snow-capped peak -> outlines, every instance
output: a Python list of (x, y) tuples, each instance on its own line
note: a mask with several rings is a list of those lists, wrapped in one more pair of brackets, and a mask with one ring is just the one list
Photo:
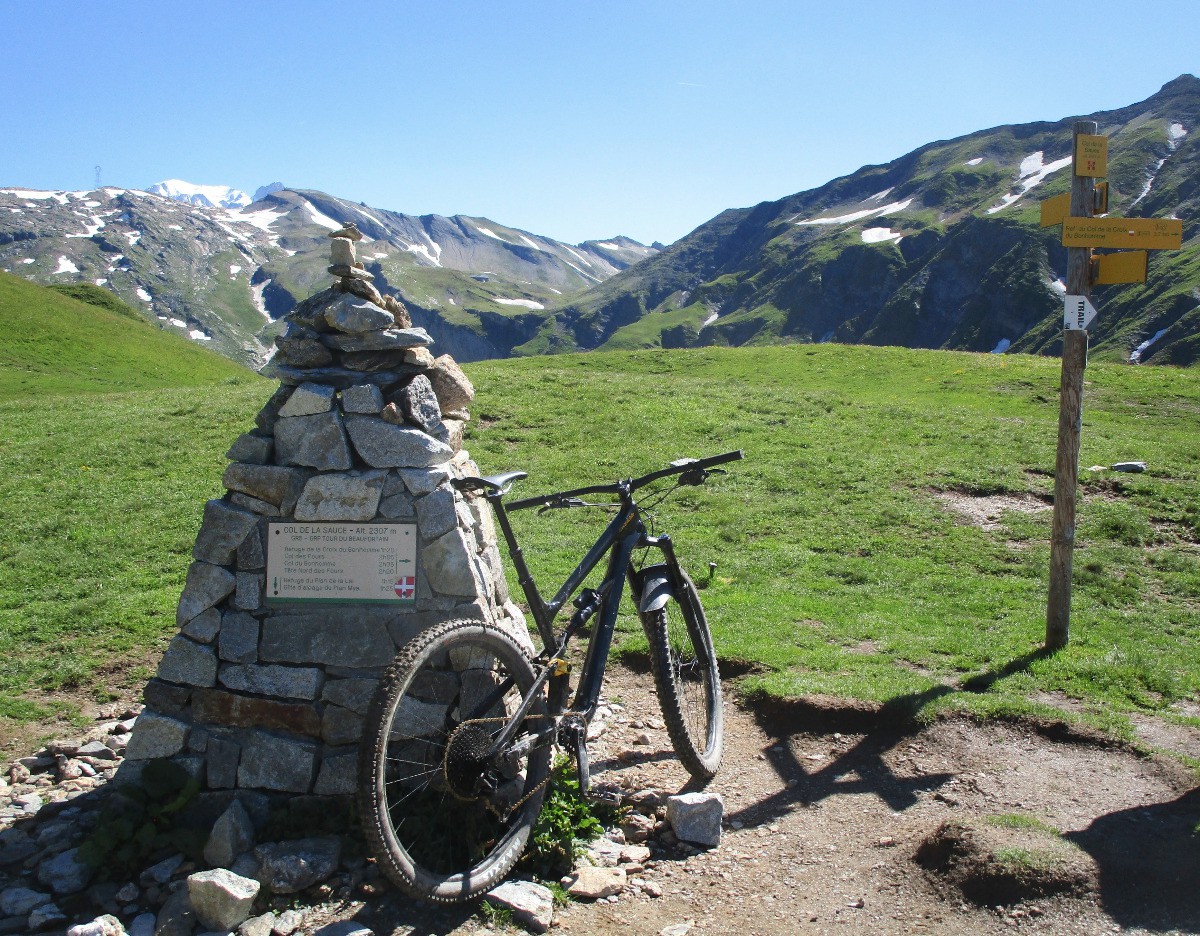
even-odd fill
[(223, 207), (229, 209), (237, 209), (251, 204), (252, 200), (246, 193), (228, 186), (212, 185), (199, 185), (176, 179), (171, 179), (149, 186), (147, 191), (170, 199), (204, 207)]
[(253, 201), (256, 202), (269, 195), (284, 189), (285, 185), (281, 182), (273, 182), (257, 188), (253, 195)]

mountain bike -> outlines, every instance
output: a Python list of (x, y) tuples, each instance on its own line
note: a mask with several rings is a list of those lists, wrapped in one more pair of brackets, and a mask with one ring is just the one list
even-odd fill
[[(696, 781), (711, 780), (721, 760), (723, 736), (721, 684), (712, 639), (696, 587), (678, 562), (670, 535), (650, 535), (648, 510), (680, 486), (700, 485), (723, 464), (742, 458), (739, 450), (699, 460), (682, 460), (642, 477), (504, 502), (513, 483), (528, 476), (522, 471), (452, 481), (460, 491), (481, 494), (490, 502), (544, 647), (532, 660), (514, 637), (496, 625), (481, 621), (452, 621), (427, 630), (403, 647), (381, 680), (368, 712), (360, 761), (359, 805), (368, 841), (384, 873), (407, 893), (437, 903), (468, 901), (498, 884), (522, 855), (538, 816), (550, 775), (552, 747), (557, 744), (574, 758), (582, 792), (590, 786), (586, 730), (596, 711), (624, 588), (627, 583), (649, 643), (651, 669), (668, 733), (677, 756)], [(511, 527), (509, 513), (535, 507), (540, 511), (605, 506), (616, 513), (573, 572), (549, 601), (543, 599)], [(565, 658), (568, 645), (595, 618), (574, 696), (568, 702), (572, 664)], [(654, 502), (639, 506), (634, 494), (666, 478), (676, 484), (653, 490)], [(605, 556), (608, 565), (596, 588), (580, 587)], [(561, 632), (555, 632), (554, 621), (569, 600), (575, 609)], [(584, 497), (615, 496), (615, 502), (593, 503)]]

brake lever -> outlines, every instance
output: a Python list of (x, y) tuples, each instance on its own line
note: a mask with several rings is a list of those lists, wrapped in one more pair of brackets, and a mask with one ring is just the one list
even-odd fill
[(562, 509), (579, 506), (590, 506), (580, 499), (571, 497), (573, 498), (557, 498), (553, 501), (546, 504), (537, 511), (539, 515), (549, 510), (556, 509)]
[(694, 469), (681, 473), (679, 483), (682, 486), (698, 486), (704, 483), (709, 475), (718, 474), (727, 474), (726, 469), (716, 468), (711, 468), (707, 469)]

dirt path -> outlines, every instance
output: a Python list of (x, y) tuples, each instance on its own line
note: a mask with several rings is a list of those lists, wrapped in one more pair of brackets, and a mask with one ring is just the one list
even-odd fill
[[(718, 849), (687, 853), (665, 848), (635, 877), (660, 885), (661, 898), (627, 892), (613, 902), (575, 903), (556, 914), (555, 931), (602, 936), (653, 934), (691, 921), (690, 933), (759, 936), (810, 934), (1010, 933), (1014, 928), (1047, 933), (1200, 932), (1200, 793), (1192, 776), (1169, 760), (1140, 757), (1124, 749), (1055, 729), (947, 720), (923, 729), (910, 725), (880, 725), (876, 714), (855, 708), (819, 708), (797, 702), (762, 713), (727, 701), (725, 760), (710, 789), (725, 798), (726, 831)], [(985, 825), (985, 816), (1029, 816), (1061, 831), (1094, 877), (1083, 892), (996, 907), (980, 906), (925, 872), (913, 859), (919, 845), (947, 819)], [(593, 748), (594, 779), (632, 791), (650, 788), (674, 794), (685, 786), (687, 777), (673, 757), (648, 677), (614, 667), (606, 684), (606, 696), (623, 704), (623, 711)], [(392, 894), (370, 905), (352, 904), (330, 916), (357, 919), (379, 934), (474, 933), (487, 927), (467, 910), (430, 912)], [(644, 731), (652, 743), (633, 744)]]

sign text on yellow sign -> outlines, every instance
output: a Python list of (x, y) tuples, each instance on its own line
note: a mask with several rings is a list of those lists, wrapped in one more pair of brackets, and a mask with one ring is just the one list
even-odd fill
[(1107, 175), (1108, 137), (1100, 135), (1081, 135), (1076, 138), (1075, 169), (1075, 175), (1087, 177), (1102, 177)]
[(1180, 249), (1182, 245), (1182, 221), (1177, 219), (1115, 218), (1076, 218), (1068, 217), (1063, 219), (1062, 245), (1066, 247), (1095, 247), (1153, 249)]

